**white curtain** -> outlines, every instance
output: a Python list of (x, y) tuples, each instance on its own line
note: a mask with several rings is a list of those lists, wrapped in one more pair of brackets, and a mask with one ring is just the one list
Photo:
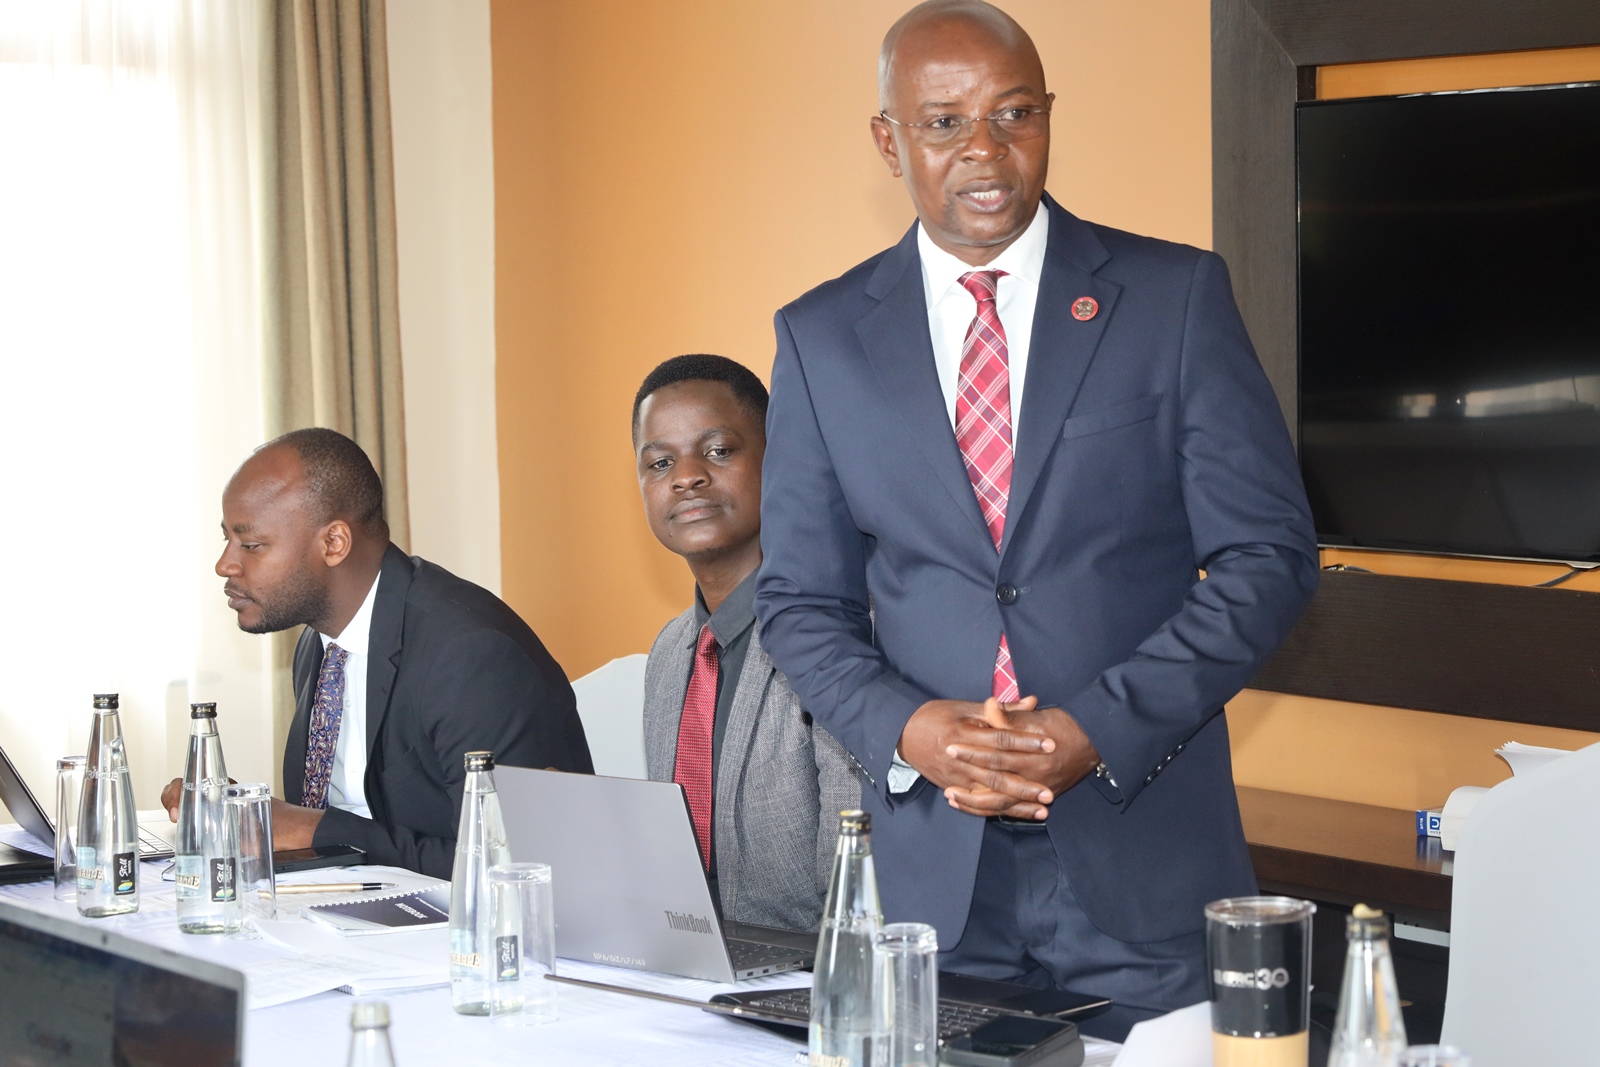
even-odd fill
[(262, 436), (258, 205), (258, 10), (256, 0), (0, 0), (0, 575), (0, 741), (38, 793), (53, 797), (53, 759), (85, 748), (92, 692), (119, 691), (139, 807), (155, 807), (162, 783), (181, 772), (190, 700), (216, 700), (230, 771), (238, 779), (274, 781), (264, 640), (238, 633), (211, 568), (221, 544), (219, 497), (225, 478)]

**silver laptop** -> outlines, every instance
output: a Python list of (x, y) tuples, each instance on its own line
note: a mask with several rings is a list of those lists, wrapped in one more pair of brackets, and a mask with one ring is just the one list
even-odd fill
[[(0, 799), (19, 825), (45, 844), (53, 845), (55, 837), (54, 822), (22, 778), (4, 751), (0, 747)], [(138, 825), (141, 857), (145, 860), (171, 859), (174, 855), (173, 836), (176, 828), (163, 812), (142, 821)]]
[(700, 857), (682, 788), (676, 784), (500, 766), (494, 772), (513, 860), (550, 864), (556, 924), (556, 952), (559, 957), (726, 983), (808, 966), (814, 957), (817, 935), (720, 921)]

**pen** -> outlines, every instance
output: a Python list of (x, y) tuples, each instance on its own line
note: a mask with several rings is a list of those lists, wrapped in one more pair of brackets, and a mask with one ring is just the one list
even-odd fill
[(339, 892), (357, 892), (394, 889), (398, 888), (398, 883), (384, 882), (366, 882), (360, 883), (350, 882), (343, 883), (277, 885), (276, 890), (278, 894), (293, 894)]

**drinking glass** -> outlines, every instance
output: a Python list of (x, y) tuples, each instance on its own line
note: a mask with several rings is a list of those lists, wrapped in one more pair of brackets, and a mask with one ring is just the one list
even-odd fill
[(487, 871), (490, 902), (490, 935), (486, 949), (493, 952), (490, 988), (490, 1015), (495, 1022), (508, 1026), (528, 1026), (557, 1020), (556, 986), (544, 977), (555, 972), (554, 914), (550, 866), (540, 863), (513, 863), (493, 866)]
[(1214, 1067), (1304, 1067), (1308, 1060), (1311, 925), (1315, 906), (1309, 902), (1287, 897), (1261, 896), (1222, 899), (1206, 905), (1208, 985), (1213, 1035)]
[(1434, 1045), (1411, 1046), (1404, 1050), (1398, 1062), (1398, 1067), (1470, 1067), (1470, 1057), (1459, 1049), (1452, 1046)]
[(57, 784), (54, 845), (54, 896), (58, 901), (76, 900), (77, 865), (76, 860), (76, 838), (84, 772), (87, 760), (85, 756), (60, 757), (57, 762)]
[(276, 917), (271, 816), (271, 789), (266, 783), (242, 783), (225, 786), (223, 791), (227, 830), (232, 848), (236, 886), (234, 897), (238, 927), (227, 936), (243, 939), (255, 939), (261, 936), (255, 925), (256, 920), (271, 920)]
[(876, 1015), (874, 1064), (881, 1063), (889, 1067), (937, 1067), (939, 1060), (937, 1013), (937, 938), (935, 928), (925, 923), (892, 923), (881, 928), (873, 936)]

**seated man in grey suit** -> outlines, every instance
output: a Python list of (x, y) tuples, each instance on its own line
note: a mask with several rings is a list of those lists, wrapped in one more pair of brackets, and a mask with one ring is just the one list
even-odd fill
[(767, 390), (750, 369), (715, 355), (685, 355), (663, 362), (645, 380), (634, 399), (633, 434), (639, 483), (649, 527), (662, 545), (686, 560), (696, 582), (696, 603), (662, 629), (652, 648), (646, 669), (644, 723), (648, 773), (651, 780), (679, 782), (685, 789), (702, 857), (725, 919), (806, 931), (819, 925), (841, 811), (859, 804), (859, 785), (841, 747), (805, 714), (783, 675), (777, 672), (755, 636), (753, 598), (761, 555), (759, 509)]

